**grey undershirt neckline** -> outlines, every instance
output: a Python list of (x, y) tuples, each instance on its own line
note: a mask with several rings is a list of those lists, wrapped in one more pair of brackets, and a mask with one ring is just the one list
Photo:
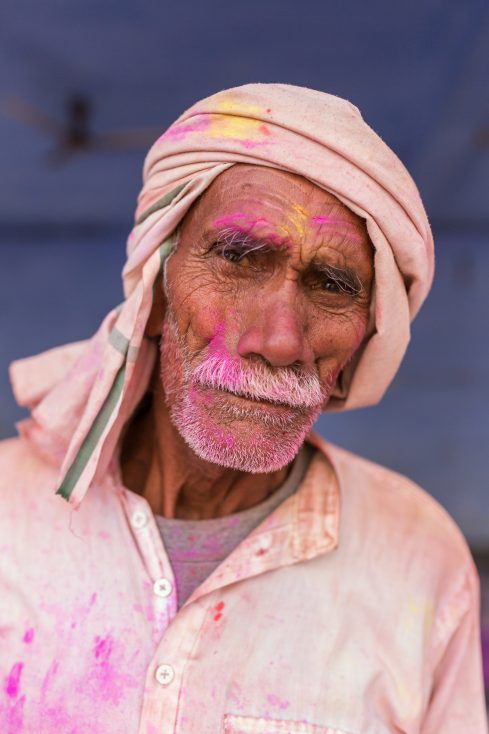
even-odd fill
[(155, 517), (175, 578), (178, 605), (179, 609), (193, 592), (217, 567), (264, 519), (297, 490), (303, 479), (314, 452), (312, 445), (303, 444), (284, 483), (268, 498), (254, 507), (220, 518), (201, 520), (186, 520), (159, 516)]

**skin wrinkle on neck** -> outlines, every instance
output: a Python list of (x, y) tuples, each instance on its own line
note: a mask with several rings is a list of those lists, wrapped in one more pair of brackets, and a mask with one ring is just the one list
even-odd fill
[[(196, 201), (179, 226), (178, 246), (165, 263), (165, 292), (157, 288), (146, 334), (162, 338), (161, 359), (153, 379), (153, 401), (147, 416), (139, 422), (137, 431), (127, 433), (124, 467), (134, 489), (147, 498), (153, 511), (166, 517), (197, 519), (221, 517), (259, 504), (281, 486), (311, 424), (323, 405), (307, 411), (269, 403), (266, 384), (292, 367), (317, 375), (325, 392), (322, 404), (327, 399), (337, 375), (359, 346), (366, 331), (373, 270), (373, 252), (364, 222), (332, 195), (297, 175), (240, 163), (222, 173)], [(246, 228), (252, 248), (241, 259), (215, 246), (232, 225), (231, 239)], [(241, 368), (250, 376), (257, 375), (260, 398), (248, 399), (233, 393), (234, 378), (241, 382)], [(192, 377), (207, 362), (212, 390)], [(214, 369), (222, 370), (224, 382), (214, 383)], [(191, 424), (197, 432), (192, 440), (186, 432)], [(364, 284), (360, 294), (352, 286), (359, 280)], [(139, 464), (131, 458), (139, 445)], [(264, 469), (250, 474), (252, 464)], [(187, 417), (176, 425), (177, 416)]]

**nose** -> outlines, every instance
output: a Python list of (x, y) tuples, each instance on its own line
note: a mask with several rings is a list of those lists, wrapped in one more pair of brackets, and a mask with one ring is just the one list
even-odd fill
[(295, 289), (289, 288), (287, 293), (278, 295), (276, 292), (269, 297), (264, 296), (260, 303), (255, 303), (247, 320), (247, 325), (240, 337), (237, 347), (238, 354), (244, 358), (258, 356), (264, 359), (273, 367), (284, 367), (299, 363), (304, 364), (313, 362), (313, 353), (307, 339)]

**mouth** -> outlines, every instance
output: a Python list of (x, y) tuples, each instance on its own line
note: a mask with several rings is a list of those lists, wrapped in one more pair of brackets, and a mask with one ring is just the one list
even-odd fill
[(306, 408), (291, 405), (283, 402), (279, 402), (262, 398), (253, 398), (247, 395), (240, 394), (221, 388), (216, 388), (199, 384), (199, 389), (205, 393), (212, 394), (221, 400), (225, 400), (227, 405), (234, 405), (239, 409), (243, 410), (250, 409), (250, 415), (252, 411), (285, 414), (291, 414), (304, 413)]

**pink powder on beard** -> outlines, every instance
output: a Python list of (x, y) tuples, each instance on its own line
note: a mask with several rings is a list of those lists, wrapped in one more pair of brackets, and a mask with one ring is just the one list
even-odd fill
[[(184, 340), (178, 332), (175, 316), (169, 308), (166, 315), (161, 350), (162, 379), (166, 392), (174, 398), (170, 410), (172, 421), (188, 445), (202, 458), (212, 463), (247, 472), (256, 473), (272, 472), (282, 468), (292, 460), (320, 412), (323, 399), (323, 392), (316, 373), (311, 369), (308, 374), (287, 368), (272, 370), (263, 365), (243, 365), (240, 358), (232, 358), (226, 350), (223, 324), (218, 325), (206, 357), (194, 367)], [(263, 402), (255, 407), (245, 403), (242, 407), (226, 398), (225, 390), (252, 396), (256, 401), (277, 400), (276, 395), (284, 395), (285, 407), (267, 408)], [(217, 388), (213, 396), (215, 407), (207, 402), (204, 406), (200, 397), (206, 393), (206, 387)]]

